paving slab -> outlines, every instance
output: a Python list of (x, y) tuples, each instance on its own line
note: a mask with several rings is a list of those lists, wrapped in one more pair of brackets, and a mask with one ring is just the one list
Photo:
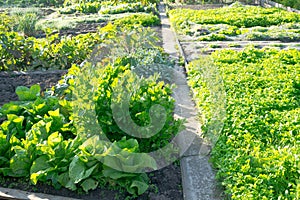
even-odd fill
[(49, 195), (48, 194), (36, 193), (28, 192), (20, 190), (14, 189), (4, 188), (0, 187), (0, 199), (4, 199), (11, 200), (9, 199), (18, 200), (80, 200), (78, 199), (65, 197)]
[[(182, 66), (175, 66), (174, 81), (177, 87), (174, 91), (174, 97), (176, 102), (175, 111), (175, 117), (180, 118), (184, 118), (186, 119), (184, 135), (181, 133), (177, 141), (182, 150), (183, 149), (181, 161), (182, 181), (183, 187), (184, 199), (189, 200), (219, 200), (222, 192), (218, 189), (217, 182), (215, 179), (215, 172), (209, 162), (210, 144), (205, 142), (201, 136), (201, 125), (198, 119), (198, 113), (190, 93), (190, 89), (187, 84), (185, 75), (185, 71)], [(180, 53), (181, 46), (173, 30), (171, 29), (170, 22), (165, 12), (165, 6), (160, 3), (159, 8), (162, 25), (163, 48), (170, 56), (172, 58), (178, 61), (180, 56), (183, 56), (183, 52)]]
[(197, 156), (190, 156), (181, 158), (181, 165), (183, 180), (182, 178), (182, 183), (184, 187), (184, 199), (189, 200), (219, 200), (222, 192), (219, 188), (215, 179), (214, 180), (215, 173), (209, 164), (209, 156), (195, 155)]

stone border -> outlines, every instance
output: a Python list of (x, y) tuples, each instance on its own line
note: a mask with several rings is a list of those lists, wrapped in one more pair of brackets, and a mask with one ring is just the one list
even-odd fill
[(0, 187), (0, 199), (11, 200), (80, 200), (78, 199), (77, 199), (66, 197), (57, 196), (39, 193), (28, 192), (20, 190), (14, 189), (4, 188)]
[[(192, 98), (190, 87), (187, 84), (185, 71), (188, 61), (174, 30), (172, 28), (169, 20), (165, 12), (165, 5), (160, 3), (159, 7), (162, 29), (163, 47), (166, 53), (167, 53), (178, 62), (180, 55), (184, 60), (184, 66), (175, 65), (175, 70), (181, 74), (186, 79), (183, 81), (175, 77), (175, 83), (177, 87), (174, 91), (175, 105), (175, 116), (186, 119), (187, 123), (185, 124), (186, 128), (184, 131), (187, 135), (195, 134), (195, 137), (192, 143), (184, 153), (180, 160), (182, 177), (182, 183), (184, 199), (187, 200), (221, 200), (223, 191), (222, 192), (215, 178), (215, 171), (212, 167), (209, 161), (210, 155), (209, 155), (211, 146), (203, 140), (202, 136), (201, 125), (198, 119), (198, 111)], [(181, 137), (178, 144), (185, 145), (186, 138)], [(178, 98), (178, 96), (184, 96), (184, 98)]]

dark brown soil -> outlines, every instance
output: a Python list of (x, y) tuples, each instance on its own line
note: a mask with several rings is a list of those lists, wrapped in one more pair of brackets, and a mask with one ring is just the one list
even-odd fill
[[(47, 71), (43, 72), (39, 71), (23, 73), (24, 72), (0, 72), (0, 106), (10, 101), (17, 100), (17, 96), (15, 93), (16, 86), (30, 86), (34, 84), (40, 84), (43, 90), (55, 85), (57, 82), (66, 71), (62, 70), (60, 71)], [(155, 172), (149, 173), (150, 181), (150, 187), (144, 194), (136, 199), (141, 200), (183, 200), (183, 194), (181, 184), (181, 172), (179, 164), (173, 164)], [(86, 194), (71, 191), (64, 188), (57, 190), (48, 184), (40, 183), (36, 186), (30, 185), (28, 179), (20, 178), (9, 178), (0, 176), (0, 187), (7, 187), (15, 189), (19, 189), (31, 192), (44, 193), (81, 199), (92, 200), (104, 199), (105, 200), (124, 199), (130, 195), (123, 191), (113, 191), (106, 188), (99, 188)], [(68, 34), (76, 35), (80, 33), (95, 32), (98, 26), (106, 25), (103, 22), (98, 24), (81, 24), (74, 30), (66, 30), (59, 33), (63, 35)], [(153, 27), (153, 29), (158, 33), (158, 37), (161, 38), (161, 26)], [(160, 40), (159, 44), (161, 44)]]
[(59, 71), (48, 71), (44, 72), (40, 71), (30, 72), (0, 72), (0, 106), (11, 101), (18, 100), (18, 98), (16, 94), (15, 93), (15, 89), (19, 86), (30, 86), (34, 84), (39, 84), (44, 91), (46, 88), (50, 88), (56, 84), (58, 80), (60, 80), (62, 75), (66, 73), (65, 69)]
[[(177, 164), (173, 164), (169, 166), (157, 171), (153, 172), (149, 174), (150, 180), (150, 186), (148, 190), (141, 196), (134, 199), (139, 200), (183, 200), (183, 195), (181, 185), (181, 179), (180, 166)], [(25, 191), (55, 195), (68, 197), (86, 200), (97, 200), (102, 199), (107, 200), (124, 199), (130, 195), (125, 192), (122, 192), (114, 190), (110, 190), (106, 188), (99, 188), (86, 194), (77, 192), (74, 192), (64, 188), (57, 190), (50, 186), (49, 185), (40, 183), (36, 186), (28, 184), (29, 180), (26, 180), (18, 178), (13, 178), (5, 179), (2, 177), (0, 177), (0, 187), (7, 187), (15, 189), (20, 189)]]
[[(42, 89), (48, 88), (56, 84), (57, 82), (66, 71), (48, 71), (44, 72), (29, 72), (25, 73), (19, 72), (0, 72), (0, 106), (7, 102), (18, 99), (14, 92), (17, 86), (30, 86), (34, 84), (40, 84)], [(183, 200), (183, 195), (181, 185), (181, 172), (179, 164), (173, 164), (165, 168), (148, 174), (151, 180), (149, 190), (145, 194), (135, 199), (144, 200)], [(124, 199), (130, 195), (125, 192), (113, 191), (106, 188), (99, 188), (86, 194), (74, 192), (64, 188), (57, 190), (49, 185), (40, 183), (35, 186), (28, 184), (29, 180), (13, 178), (0, 177), (0, 187), (9, 187), (15, 189), (19, 189), (32, 192), (44, 193), (49, 194), (84, 199), (90, 200), (103, 199), (107, 200), (120, 199)]]

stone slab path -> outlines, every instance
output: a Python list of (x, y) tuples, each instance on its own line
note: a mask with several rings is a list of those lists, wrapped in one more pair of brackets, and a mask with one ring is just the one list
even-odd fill
[(56, 196), (46, 194), (38, 193), (27, 192), (25, 191), (13, 189), (5, 188), (0, 187), (0, 199), (13, 200), (80, 200), (78, 199), (70, 198), (66, 197)]
[[(183, 136), (180, 137), (178, 142), (184, 151), (181, 158), (182, 181), (184, 197), (185, 200), (221, 200), (221, 191), (217, 186), (217, 182), (215, 179), (215, 173), (209, 161), (209, 144), (205, 144), (201, 138), (201, 134), (200, 125), (197, 119), (197, 110), (190, 94), (190, 90), (187, 84), (183, 67), (177, 66), (175, 68), (175, 83), (177, 87), (174, 92), (174, 97), (176, 101), (175, 115), (180, 118), (184, 118), (187, 120), (186, 129)], [(181, 46), (178, 41), (174, 32), (171, 28), (170, 23), (165, 11), (165, 7), (162, 3), (159, 7), (162, 26), (163, 49), (169, 54), (172, 59), (179, 60)], [(189, 145), (189, 149), (183, 145)]]

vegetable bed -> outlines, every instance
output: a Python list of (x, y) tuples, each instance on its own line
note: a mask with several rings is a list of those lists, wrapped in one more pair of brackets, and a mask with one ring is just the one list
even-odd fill
[[(73, 64), (69, 71), (59, 83), (49, 91), (41, 92), (40, 85), (34, 85), (29, 88), (23, 86), (15, 89), (20, 100), (3, 105), (0, 110), (1, 123), (0, 128), (0, 173), (4, 176), (29, 178), (32, 184), (40, 182), (47, 182), (57, 189), (65, 187), (71, 190), (80, 190), (85, 192), (104, 186), (116, 189), (124, 190), (133, 197), (144, 194), (149, 186), (149, 177), (145, 172), (158, 169), (158, 164), (148, 153), (164, 147), (178, 132), (182, 124), (181, 120), (173, 119), (174, 100), (171, 96), (173, 86), (158, 80), (158, 75), (149, 76), (156, 65), (170, 67), (170, 63), (160, 47), (156, 46), (157, 39), (151, 30), (136, 26), (120, 28), (111, 24), (101, 30), (107, 33), (106, 45), (112, 44), (117, 46), (118, 52), (123, 49), (124, 53), (110, 55), (114, 58), (107, 63), (107, 58), (95, 55), (98, 60), (98, 64), (94, 64), (91, 58), (81, 65)], [(165, 122), (157, 134), (146, 136), (152, 134), (151, 129), (145, 129), (142, 137), (134, 136), (119, 127), (116, 119), (121, 119), (125, 117), (122, 113), (114, 113), (113, 106), (119, 109), (126, 109), (122, 100), (127, 97), (113, 98), (112, 93), (119, 88), (119, 83), (124, 84), (124, 88), (130, 88), (130, 95), (129, 113), (134, 122), (140, 126), (146, 126), (152, 122), (152, 106), (157, 104), (164, 107), (165, 112), (155, 113), (155, 118), (165, 119)], [(95, 113), (93, 119), (97, 121), (97, 126), (87, 126), (91, 119), (86, 119), (88, 112)], [(144, 71), (145, 66), (149, 67), (145, 74), (139, 74), (140, 78), (131, 73), (132, 69)], [(93, 94), (81, 92), (94, 91), (89, 86), (89, 80), (93, 80), (97, 89)], [(161, 159), (172, 159), (170, 155), (161, 154)], [(125, 42), (119, 37), (127, 37)], [(134, 40), (143, 41), (139, 43), (133, 43)], [(82, 108), (87, 114), (82, 116)], [(169, 148), (169, 153), (172, 154), (173, 150)], [(140, 38), (148, 38), (144, 41)], [(102, 53), (102, 48), (98, 52)]]
[(216, 51), (209, 57), (194, 61), (188, 65), (188, 81), (194, 92), (194, 96), (200, 111), (204, 116), (203, 124), (208, 125), (212, 119), (213, 110), (209, 109), (214, 105), (205, 77), (205, 69), (210, 66), (215, 66), (219, 72), (224, 84), (224, 90), (226, 91), (227, 115), (223, 129), (212, 153), (212, 160), (218, 171), (217, 175), (226, 189), (226, 193), (233, 199), (287, 199), (300, 199), (300, 81), (300, 50), (278, 50), (265, 48), (261, 50), (249, 47), (239, 52), (231, 50)]
[(265, 8), (253, 6), (246, 6), (236, 3), (229, 6), (217, 9), (200, 10), (184, 9), (178, 9), (170, 10), (169, 13), (170, 19), (174, 27), (179, 34), (182, 41), (220, 41), (243, 40), (253, 41), (262, 40), (278, 40), (286, 42), (299, 41), (300, 37), (300, 33), (299, 29), (300, 25), (300, 14), (290, 12), (275, 8)]
[[(55, 12), (48, 16), (40, 16), (40, 11), (38, 8), (18, 9), (12, 9), (7, 13), (0, 14), (0, 71), (16, 71), (69, 69), (72, 64), (79, 64), (85, 60), (90, 54), (97, 44), (101, 43), (107, 39), (105, 31), (100, 32), (100, 28), (110, 22), (117, 26), (130, 26), (134, 25), (149, 26), (156, 26), (160, 25), (160, 20), (155, 13), (155, 4), (149, 4), (148, 10), (129, 10), (133, 13), (118, 14), (115, 10), (115, 12), (105, 14), (77, 13), (81, 10), (75, 10), (73, 14), (59, 14)], [(93, 32), (91, 33), (80, 34), (82, 30), (75, 32), (68, 32), (68, 30), (75, 30), (80, 27), (84, 28), (84, 24), (91, 27)], [(101, 2), (112, 11), (114, 7), (119, 6), (108, 2)], [(126, 12), (129, 4), (127, 3), (123, 11)], [(140, 7), (140, 3), (136, 3)], [(91, 26), (95, 23), (95, 27)], [(96, 25), (102, 25), (99, 27)]]
[[(39, 85), (33, 85), (29, 87), (21, 86), (15, 88), (19, 100), (4, 104), (0, 109), (0, 164), (1, 184), (11, 186), (29, 184), (44, 187), (48, 184), (57, 190), (64, 188), (81, 193), (87, 193), (98, 188), (117, 190), (116, 194), (128, 199), (146, 194), (164, 196), (174, 199), (174, 195), (163, 189), (164, 194), (159, 194), (160, 189), (155, 186), (159, 179), (154, 174), (165, 175), (165, 179), (173, 181), (171, 185), (175, 186), (176, 190), (173, 194), (179, 194), (178, 199), (182, 199), (182, 195), (178, 180), (178, 164), (172, 166), (176, 169), (174, 179), (170, 178), (170, 173), (160, 171), (153, 173), (160, 165), (159, 161), (172, 163), (174, 154), (178, 151), (175, 147), (170, 148), (167, 153), (163, 152), (159, 153), (159, 160), (155, 160), (149, 153), (158, 150), (167, 145), (182, 127), (182, 121), (174, 119), (173, 115), (174, 107), (174, 100), (171, 96), (173, 85), (167, 84), (167, 80), (154, 72), (166, 75), (160, 70), (172, 68), (172, 64), (161, 48), (156, 45), (160, 42), (152, 30), (142, 27), (161, 24), (159, 18), (152, 13), (134, 13), (140, 9), (140, 3), (133, 8), (127, 6), (122, 10), (114, 9), (117, 5), (107, 5), (108, 9), (100, 11), (107, 13), (109, 8), (114, 15), (127, 9), (131, 9), (132, 13), (127, 13), (93, 33), (81, 34), (74, 36), (62, 36), (48, 28), (44, 29), (47, 37), (37, 38), (11, 26), (11, 16), (4, 13), (0, 19), (3, 23), (0, 27), (0, 70), (4, 71), (21, 70), (36, 70), (67, 69), (68, 73), (54, 86), (44, 91)], [(142, 127), (140, 132), (143, 137), (134, 135), (119, 127), (118, 121), (127, 120), (128, 116), (132, 119), (132, 123)], [(112, 96), (115, 90), (125, 89), (130, 88), (129, 102), (128, 109), (122, 100), (126, 99), (128, 94), (121, 93), (118, 97)], [(152, 119), (165, 120), (158, 132), (153, 131)], [(86, 9), (85, 4), (80, 4), (72, 14), (80, 16), (87, 14), (82, 8)], [(156, 105), (161, 105), (165, 110), (153, 113), (157, 107)], [(115, 106), (122, 111), (129, 110), (126, 114), (114, 111)], [(15, 181), (19, 184), (10, 184), (9, 180)], [(89, 126), (92, 121), (98, 126)], [(10, 177), (6, 183), (5, 177)], [(94, 84), (91, 89), (89, 83)], [(93, 113), (92, 117), (87, 114)], [(33, 16), (31, 12), (28, 16)]]

